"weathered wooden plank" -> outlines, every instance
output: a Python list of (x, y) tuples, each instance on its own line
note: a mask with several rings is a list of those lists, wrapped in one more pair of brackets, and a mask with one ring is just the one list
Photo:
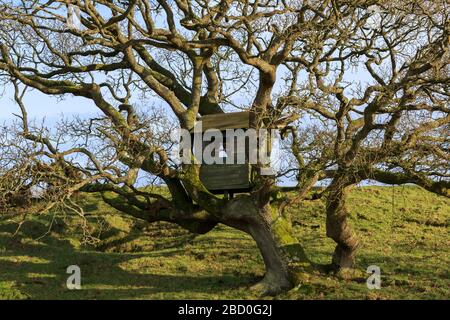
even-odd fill
[(205, 131), (209, 129), (216, 129), (220, 130), (233, 129), (246, 129), (250, 127), (250, 112), (235, 112), (233, 113), (229, 113), (209, 115), (203, 116), (200, 120), (202, 123), (202, 131)]
[(202, 165), (200, 169), (200, 178), (203, 183), (207, 189), (212, 191), (219, 190), (227, 190), (246, 189), (251, 186), (251, 166), (248, 164), (231, 165), (221, 164), (214, 164), (212, 165)]

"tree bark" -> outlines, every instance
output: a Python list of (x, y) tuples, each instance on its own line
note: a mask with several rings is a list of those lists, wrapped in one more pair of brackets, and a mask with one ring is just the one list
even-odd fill
[[(148, 222), (165, 221), (175, 223), (194, 233), (207, 233), (219, 222), (247, 233), (254, 239), (263, 259), (266, 271), (263, 279), (251, 288), (264, 295), (274, 295), (287, 290), (308, 278), (310, 272), (314, 270), (316, 266), (308, 259), (301, 245), (293, 235), (292, 226), (289, 219), (281, 214), (281, 210), (276, 206), (268, 202), (262, 206), (259, 198), (252, 195), (241, 195), (227, 201), (207, 199), (207, 195), (196, 192), (196, 202), (204, 204), (200, 207), (196, 204), (191, 204), (192, 209), (188, 210), (190, 206), (186, 205), (183, 211), (171, 206), (165, 208), (162, 203), (158, 208), (158, 201), (153, 201), (151, 205), (140, 203), (132, 197), (128, 198), (110, 191), (101, 191), (104, 201), (115, 208), (130, 215)], [(85, 191), (99, 191), (97, 187)], [(219, 206), (215, 201), (221, 201)], [(208, 210), (201, 208), (208, 207)]]
[(354, 233), (347, 222), (348, 211), (346, 207), (347, 187), (346, 183), (342, 179), (336, 178), (331, 184), (329, 188), (329, 194), (327, 200), (327, 206), (326, 211), (327, 215), (326, 224), (327, 236), (333, 239), (337, 243), (332, 260), (332, 265), (333, 269), (337, 270), (345, 268), (353, 268), (355, 264), (355, 256), (358, 245), (358, 241)]
[(259, 208), (256, 201), (248, 196), (244, 196), (231, 200), (224, 209), (224, 218), (222, 222), (227, 225), (241, 230), (252, 236), (258, 247), (264, 262), (266, 271), (263, 279), (251, 288), (257, 291), (264, 295), (274, 295), (287, 290), (293, 287), (307, 278), (309, 273), (314, 269), (312, 262), (308, 259), (302, 246), (295, 237), (292, 236), (292, 228), (287, 219), (280, 215), (278, 209), (270, 205)]

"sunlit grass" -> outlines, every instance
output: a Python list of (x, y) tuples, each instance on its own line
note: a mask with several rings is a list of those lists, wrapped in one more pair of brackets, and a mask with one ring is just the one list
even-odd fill
[[(242, 232), (220, 225), (206, 235), (194, 236), (175, 226), (164, 223), (150, 225), (119, 214), (100, 201), (100, 197), (94, 194), (84, 199), (83, 204), (91, 222), (91, 231), (102, 240), (95, 246), (84, 245), (79, 220), (71, 216), (59, 216), (54, 222), (52, 230), (48, 233), (49, 215), (34, 217), (25, 223), (15, 237), (11, 237), (18, 226), (8, 218), (0, 218), (0, 299), (177, 299), (181, 298), (200, 299), (257, 299), (256, 294), (248, 289), (264, 272), (262, 261), (253, 240)], [(359, 236), (361, 244), (357, 261), (359, 273), (334, 275), (312, 274), (307, 282), (278, 297), (284, 299), (446, 299), (450, 298), (450, 237), (450, 201), (415, 187), (363, 187), (352, 190), (349, 201), (350, 221)], [(298, 238), (304, 245), (309, 256), (316, 262), (328, 263), (334, 248), (334, 242), (325, 236), (325, 204), (318, 200), (300, 204), (290, 209)], [(369, 291), (365, 283), (365, 269), (372, 264), (380, 266), (382, 274), (382, 289)], [(65, 271), (69, 265), (79, 265), (82, 273), (82, 290), (68, 290), (65, 285), (68, 275)]]

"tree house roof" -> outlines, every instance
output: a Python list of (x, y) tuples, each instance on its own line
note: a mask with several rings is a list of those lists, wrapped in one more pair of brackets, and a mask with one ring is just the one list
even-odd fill
[(220, 130), (233, 129), (247, 129), (251, 127), (251, 123), (253, 117), (250, 112), (246, 111), (242, 112), (222, 113), (220, 114), (206, 115), (202, 117), (197, 121), (202, 122), (202, 131), (205, 131), (209, 129), (216, 129)]

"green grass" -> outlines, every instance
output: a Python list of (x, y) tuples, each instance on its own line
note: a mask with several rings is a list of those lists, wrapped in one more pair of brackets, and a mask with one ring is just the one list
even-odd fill
[[(94, 245), (84, 243), (79, 218), (71, 216), (57, 216), (43, 215), (29, 218), (12, 238), (18, 224), (12, 216), (0, 215), (0, 299), (233, 299), (251, 299), (259, 297), (247, 288), (263, 276), (262, 260), (252, 239), (243, 233), (221, 225), (206, 235), (194, 236), (175, 226), (163, 223), (150, 225), (118, 214), (104, 204), (94, 194), (82, 203), (90, 215), (90, 233), (102, 240)], [(335, 275), (311, 274), (309, 281), (276, 298), (286, 299), (450, 299), (450, 200), (411, 186), (399, 187), (363, 187), (352, 190), (348, 204), (351, 212), (350, 220), (361, 241), (357, 263), (360, 273)], [(314, 262), (328, 263), (335, 244), (325, 236), (324, 202), (317, 200), (290, 208), (298, 237)], [(368, 265), (379, 265), (382, 273), (382, 289), (368, 290), (365, 283), (365, 271)], [(66, 290), (66, 270), (69, 265), (80, 265), (82, 276), (82, 290)], [(48, 226), (53, 219), (51, 231)]]

